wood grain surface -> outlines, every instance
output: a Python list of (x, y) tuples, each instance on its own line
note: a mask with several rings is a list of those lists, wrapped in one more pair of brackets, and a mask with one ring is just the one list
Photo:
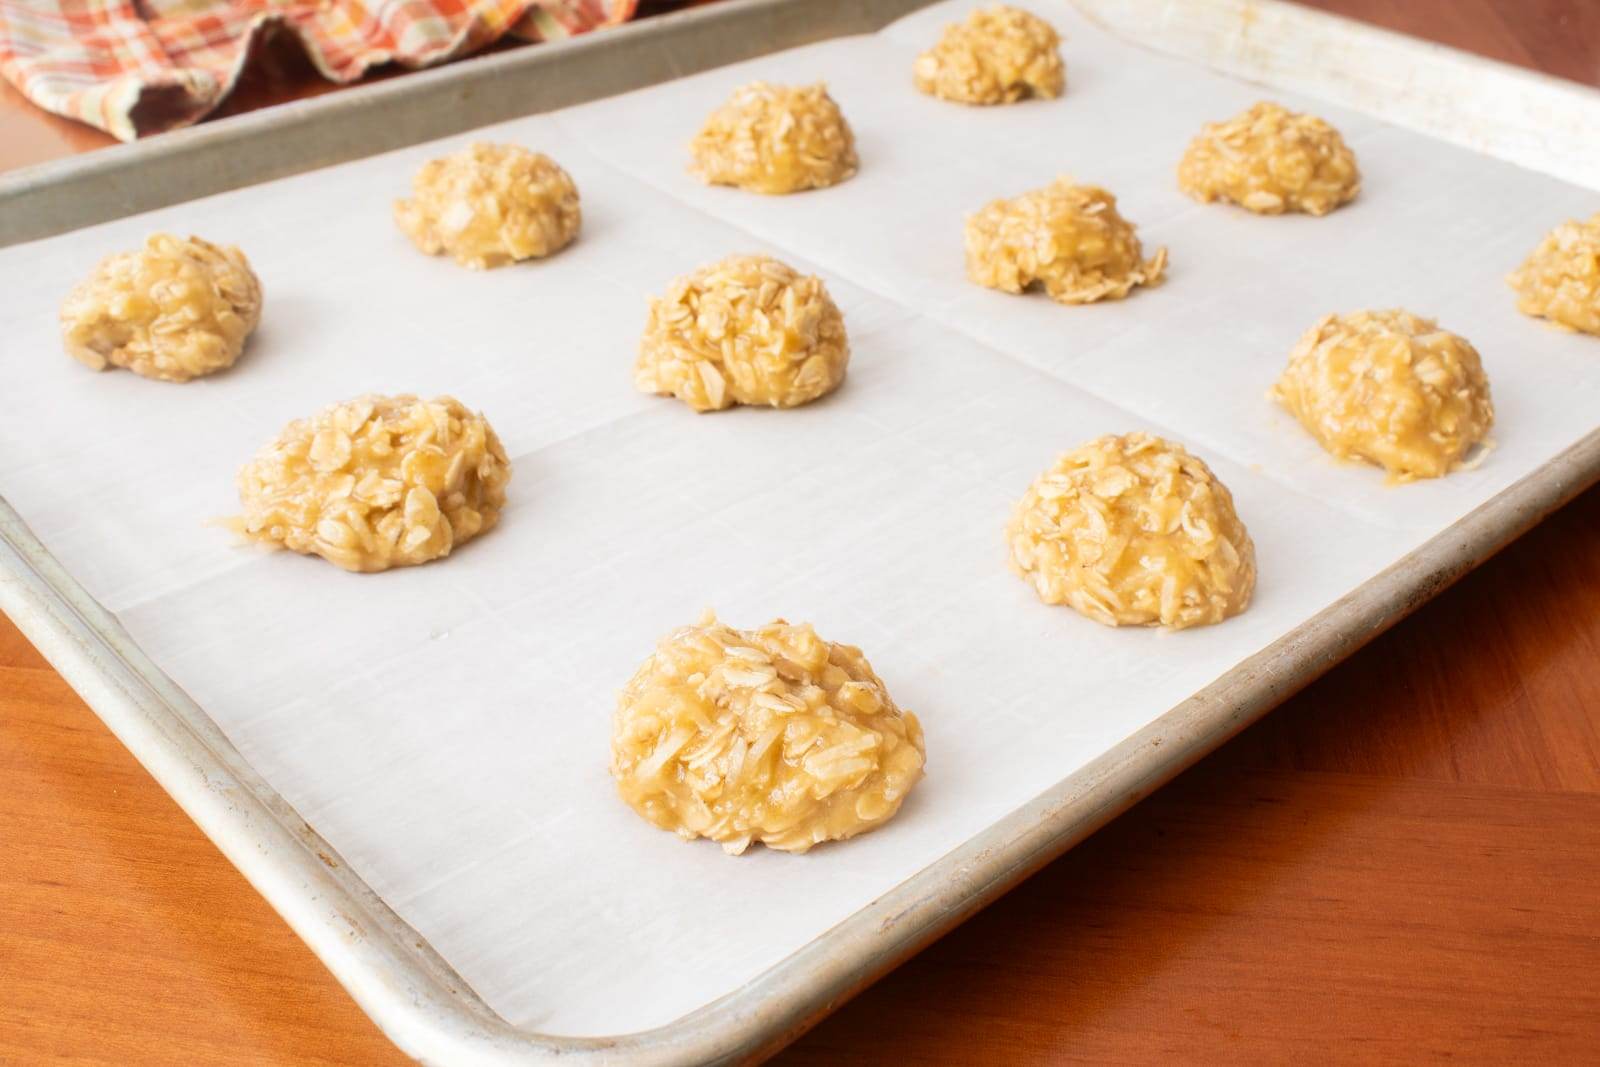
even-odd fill
[[(1600, 1062), (1600, 489), (1594, 489), (1210, 758), (845, 1007), (779, 1057), (790, 1064), (1330, 1061)], [(404, 1061), (313, 957), (7, 621), (0, 620), (0, 1065), (64, 1062), (131, 1064), (380, 1064)], [(1600, 2), (1587, 0), (1315, 0), (1315, 5), (1582, 81), (1600, 85)], [(104, 138), (32, 111), (8, 89), (0, 89), (0, 169), (98, 146)], [(313, 90), (292, 55), (269, 66), (235, 107), (269, 103)]]

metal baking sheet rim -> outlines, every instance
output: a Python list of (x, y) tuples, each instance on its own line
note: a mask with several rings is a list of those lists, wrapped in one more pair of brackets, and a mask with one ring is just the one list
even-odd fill
[(779, 1048), (841, 1003), (1210, 752), (1600, 479), (1600, 431), (1595, 432), (1374, 578), (1075, 773), (732, 994), (658, 1029), (608, 1038), (570, 1038), (519, 1031), (493, 1013), (412, 930), (345, 867), (332, 849), (252, 772), (205, 714), (148, 660), (111, 616), (60, 567), (5, 501), (0, 500), (0, 607), (265, 898), (273, 905), (397, 1045), (425, 1063), (508, 1064), (563, 1060), (592, 1063), (666, 1064), (742, 1062)]
[[(520, 1031), (495, 1014), (245, 762), (207, 715), (136, 647), (118, 623), (66, 573), (0, 497), (0, 606), (308, 945), (398, 1046), (426, 1063), (505, 1064), (567, 1059), (591, 1063), (667, 1064), (740, 1062), (780, 1047), (858, 991), (1176, 775), (1600, 479), (1599, 430), (1411, 554), (1077, 772), (741, 988), (664, 1027), (617, 1037), (571, 1038)], [(800, 0), (734, 0), (544, 50), (508, 54), (150, 141), (139, 146), (23, 170), (0, 181), (0, 246), (574, 102), (564, 91), (603, 95), (823, 37), (876, 28), (928, 0), (877, 0), (823, 5)], [(1583, 134), (1600, 114), (1600, 93), (1273, 0), (1073, 0), (1113, 30), (1233, 74), (1322, 95), (1367, 111), (1407, 97), (1406, 123), (1479, 150), (1600, 189), (1600, 175)], [(487, 106), (450, 108), (489, 86), (552, 76), (590, 53), (612, 56), (614, 70), (585, 86)], [(1446, 89), (1477, 73), (1506, 90), (1500, 111), (1459, 120), (1461, 100)], [(371, 132), (378, 122), (423, 104), (427, 117)], [(689, 51), (640, 64), (639, 54), (677, 44)], [(1340, 69), (1309, 61), (1332, 41)], [(299, 135), (299, 153), (283, 153), (269, 141)], [(1383, 77), (1406, 59), (1404, 87)], [(238, 154), (242, 165), (206, 167)], [(352, 124), (367, 126), (367, 136), (348, 137)], [(248, 164), (274, 158), (273, 169)]]
[[(438, 138), (472, 128), (633, 89), (805, 43), (878, 28), (934, 0), (724, 0), (717, 4), (649, 19), (535, 49), (517, 50), (408, 74), (403, 78), (267, 109), (117, 147), (0, 174), (0, 247)], [(1594, 148), (1600, 94), (1590, 88), (1278, 0), (1068, 0), (1093, 20), (1152, 49), (1207, 65), (1237, 77), (1317, 96), (1599, 191), (1600, 155)]]

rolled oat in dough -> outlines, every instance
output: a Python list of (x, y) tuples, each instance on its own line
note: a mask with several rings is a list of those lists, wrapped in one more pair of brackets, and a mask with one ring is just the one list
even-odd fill
[(1174, 629), (1217, 623), (1246, 609), (1254, 589), (1256, 573), (1254, 544), (1236, 513), (1231, 494), (1205, 463), (1180, 446), (1145, 432), (1101, 437), (1065, 455), (1035, 480), (1016, 507), (1007, 531), (1011, 565), (1048, 604), (1066, 604), (1093, 620), (1109, 625), (1160, 625)]
[(728, 854), (741, 854), (752, 842), (795, 853), (871, 830), (893, 817), (923, 772), (925, 748), (917, 717), (898, 708), (859, 649), (822, 640), (810, 625), (778, 621), (752, 630), (735, 630), (709, 616), (664, 638), (621, 693), (612, 726), (611, 771), (623, 800), (650, 823), (689, 839), (704, 837), (719, 842)]
[(1494, 416), (1488, 381), (1478, 353), (1464, 338), (1439, 328), (1435, 322), (1398, 309), (1326, 316), (1301, 337), (1272, 393), (1333, 456), (1362, 459), (1385, 468), (1396, 482), (1441, 476), (1460, 466), (1470, 449), (1486, 439)]
[(1571, 220), (1558, 226), (1548, 234), (1517, 271), (1509, 276), (1508, 281), (1516, 292), (1518, 309), (1529, 315), (1544, 318), (1567, 329), (1600, 335), (1600, 212), (1585, 221)]
[(195, 237), (181, 238), (159, 232), (149, 237), (141, 250), (107, 256), (66, 298), (59, 311), (66, 351), (89, 368), (124, 367), (144, 377), (181, 383), (231, 367), (260, 319), (263, 289), (244, 255), (238, 248), (215, 245)]
[(1362, 179), (1354, 155), (1336, 129), (1315, 116), (1291, 112), (1274, 103), (1261, 102), (1228, 121), (1207, 124), (1190, 144), (1179, 165), (1178, 177), (1180, 189), (1201, 202), (1230, 201), (1258, 214), (1301, 212), (1322, 216), (1356, 197)]
[(855, 175), (858, 165), (853, 132), (823, 84), (791, 88), (758, 81), (736, 89), (730, 99), (713, 113), (691, 143), (692, 172), (709, 184), (729, 185), (764, 194), (785, 194), (835, 185)]
[(568, 173), (546, 156), (519, 146), (476, 142), (456, 154), (424, 163), (413, 179), (413, 198), (394, 202), (395, 222), (419, 249), (428, 255), (448, 254), (460, 265), (479, 270), (552, 254), (569, 245), (580, 230), (581, 214), (578, 191)]
[(1053, 299), (1066, 305), (1125, 298), (1136, 285), (1159, 285), (1168, 258), (1164, 247), (1146, 262), (1134, 226), (1118, 213), (1115, 196), (1100, 187), (1077, 185), (1063, 176), (1048, 186), (1011, 199), (996, 199), (967, 220), (964, 234), (968, 278), (981, 285), (1017, 294), (1038, 283)]
[(1010, 104), (1029, 96), (1052, 99), (1062, 94), (1065, 82), (1064, 67), (1058, 51), (1061, 38), (1049, 23), (1031, 13), (1008, 6), (998, 5), (973, 11), (964, 22), (947, 25), (937, 45), (918, 56), (913, 68), (914, 83), (920, 91), (949, 101), (978, 105)]
[(294, 421), (240, 470), (237, 481), (244, 513), (229, 524), (250, 541), (321, 557), (348, 571), (371, 572), (424, 563), (447, 555), (456, 547), (493, 527), (498, 521), (511, 471), (508, 458), (490, 423), (449, 396), (424, 401), (413, 395), (368, 396), (324, 409), (308, 419)]
[(734, 256), (678, 279), (663, 297), (652, 299), (635, 369), (635, 382), (640, 391), (676, 396), (698, 412), (721, 410), (739, 404), (786, 408), (808, 403), (834, 390), (844, 378), (850, 353), (841, 313), (818, 277), (802, 275), (783, 263), (766, 256)]

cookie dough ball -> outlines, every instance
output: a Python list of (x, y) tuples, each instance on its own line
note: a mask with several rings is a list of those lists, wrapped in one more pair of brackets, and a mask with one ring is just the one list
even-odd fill
[(1201, 202), (1230, 201), (1260, 215), (1300, 211), (1321, 217), (1354, 198), (1360, 190), (1360, 173), (1354, 156), (1338, 132), (1319, 117), (1291, 112), (1274, 103), (1262, 102), (1228, 121), (1207, 124), (1189, 146), (1177, 170), (1181, 190)]
[(479, 270), (552, 254), (569, 245), (576, 236), (582, 220), (577, 189), (569, 175), (549, 157), (518, 146), (478, 142), (453, 155), (425, 163), (413, 179), (413, 199), (395, 201), (394, 213), (397, 223), (419, 250), (429, 255), (448, 254), (460, 265)]
[(727, 853), (740, 854), (753, 842), (799, 854), (824, 841), (845, 839), (873, 829), (892, 818), (923, 773), (925, 749), (917, 717), (898, 708), (859, 649), (822, 640), (810, 625), (777, 621), (751, 631), (735, 630), (710, 617), (668, 635), (639, 669), (620, 696), (613, 724), (611, 770), (623, 800), (652, 824), (690, 839), (703, 836), (719, 842)]
[(262, 303), (262, 286), (239, 249), (214, 245), (195, 237), (182, 238), (162, 233), (150, 236), (141, 250), (107, 256), (67, 297), (59, 310), (66, 352), (90, 368), (123, 367), (145, 377), (181, 383), (231, 367), (242, 351), (246, 338), (258, 326)]
[(1252, 596), (1256, 574), (1254, 545), (1235, 511), (1231, 494), (1204, 462), (1176, 444), (1148, 433), (1101, 437), (1065, 455), (1033, 483), (1016, 507), (1007, 531), (1012, 569), (1032, 584), (1045, 604), (1068, 604), (1082, 614), (1107, 625), (1160, 625), (1174, 629), (1218, 623), (1245, 610)]
[(254, 542), (319, 556), (348, 571), (371, 572), (424, 563), (447, 555), (457, 546), (493, 527), (499, 518), (511, 472), (508, 458), (490, 423), (449, 396), (424, 401), (413, 395), (368, 396), (327, 408), (308, 419), (294, 421), (240, 470), (237, 481), (244, 513), (231, 522), (236, 530)]
[(1062, 95), (1065, 81), (1063, 64), (1059, 54), (1060, 37), (1049, 23), (1025, 11), (1002, 5), (973, 11), (965, 21), (947, 26), (938, 44), (918, 57), (913, 68), (915, 86), (923, 92), (949, 101), (979, 105), (1010, 104), (1028, 96), (1052, 98)]
[(652, 300), (634, 374), (636, 386), (644, 392), (675, 396), (700, 413), (743, 404), (786, 408), (808, 403), (834, 390), (843, 380), (850, 355), (841, 313), (818, 277), (800, 274), (779, 261), (763, 256), (734, 256), (678, 279), (664, 296)]
[(966, 273), (977, 284), (1018, 294), (1036, 283), (1042, 285), (1051, 298), (1066, 305), (1125, 298), (1136, 285), (1158, 285), (1165, 269), (1167, 254), (1163, 247), (1147, 262), (1133, 225), (1118, 214), (1115, 197), (1101, 187), (1075, 185), (1061, 177), (1049, 186), (1014, 198), (995, 200), (965, 222)]
[(737, 89), (727, 103), (715, 111), (691, 143), (692, 172), (709, 184), (729, 185), (764, 194), (785, 194), (835, 185), (855, 175), (858, 165), (852, 130), (822, 83), (796, 88), (756, 82)]
[(1517, 307), (1528, 315), (1545, 318), (1565, 328), (1600, 335), (1600, 212), (1585, 222), (1570, 220), (1551, 231), (1517, 271), (1509, 276), (1508, 281), (1517, 293)]
[(1436, 323), (1399, 309), (1326, 316), (1301, 337), (1272, 393), (1330, 453), (1341, 458), (1358, 458), (1384, 467), (1396, 481), (1442, 476), (1459, 465), (1471, 447), (1485, 440), (1494, 418), (1489, 386), (1478, 352), (1465, 339), (1439, 328)]

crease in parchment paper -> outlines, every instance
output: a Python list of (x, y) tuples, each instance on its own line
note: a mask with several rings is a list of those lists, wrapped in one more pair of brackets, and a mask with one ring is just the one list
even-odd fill
[[(1591, 211), (1593, 194), (1345, 112), (1220, 77), (1109, 38), (1062, 3), (1027, 3), (1063, 29), (1069, 88), (1060, 100), (977, 110), (922, 97), (910, 87), (909, 58), (971, 4), (937, 5), (877, 35), (810, 46), (633, 93), (0, 251), (0, 367), (12, 401), (0, 426), (0, 489), (42, 541), (220, 727), (244, 757), (483, 998), (515, 1025), (568, 1034), (611, 1034), (658, 1026), (739, 987), (1318, 612), (1594, 428), (1600, 369), (1596, 341), (1550, 331), (1519, 315), (1501, 278), (1554, 222)], [(614, 695), (662, 634), (709, 607), (739, 626), (783, 615), (863, 648), (899, 703), (919, 714), (927, 734), (928, 778), (881, 831), (797, 858), (755, 850), (737, 860), (653, 829), (616, 799), (605, 765)], [(242, 548), (202, 520), (235, 510), (234, 471), (288, 420), (364, 391), (450, 393), (489, 416), (515, 459), (509, 505), (498, 527), (435, 565), (348, 576), (320, 560)], [(1230, 487), (1258, 548), (1259, 586), (1251, 610), (1224, 625), (1179, 633), (1111, 630), (1040, 602), (1005, 566), (1002, 530), (1014, 500), (1056, 454), (1098, 434), (1140, 427), (1187, 442)], [(1495, 448), (1481, 468), (1435, 482), (1387, 489), (1380, 471), (1335, 463), (1264, 396), (1299, 333), (1328, 311), (1399, 304), (1437, 317), (1483, 352), (1499, 411)], [(845, 315), (855, 355), (843, 388), (808, 408), (696, 416), (676, 401), (637, 394), (630, 374), (647, 299), (701, 263), (760, 250), (822, 275)], [(161, 227), (243, 246), (266, 284), (263, 328), (232, 372), (183, 387), (85, 371), (60, 353), (54, 307), (95, 260)], [(1149, 248), (1170, 247), (1171, 279), (1118, 303), (1072, 308), (978, 289), (963, 277), (961, 221), (988, 200), (1043, 184), (1060, 172), (1110, 187)], [(388, 217), (417, 165), (480, 135), (548, 152), (575, 176), (586, 216), (578, 242), (552, 259), (479, 275), (415, 253)], [(1174, 187), (1177, 158), (1203, 122), (1227, 117), (1265, 95), (1324, 114), (1355, 144), (1367, 181), (1360, 199), (1325, 219), (1267, 218), (1185, 200)], [(827, 82), (859, 138), (861, 173), (833, 189), (783, 198), (701, 187), (685, 171), (688, 138), (734, 85), (755, 79)]]

